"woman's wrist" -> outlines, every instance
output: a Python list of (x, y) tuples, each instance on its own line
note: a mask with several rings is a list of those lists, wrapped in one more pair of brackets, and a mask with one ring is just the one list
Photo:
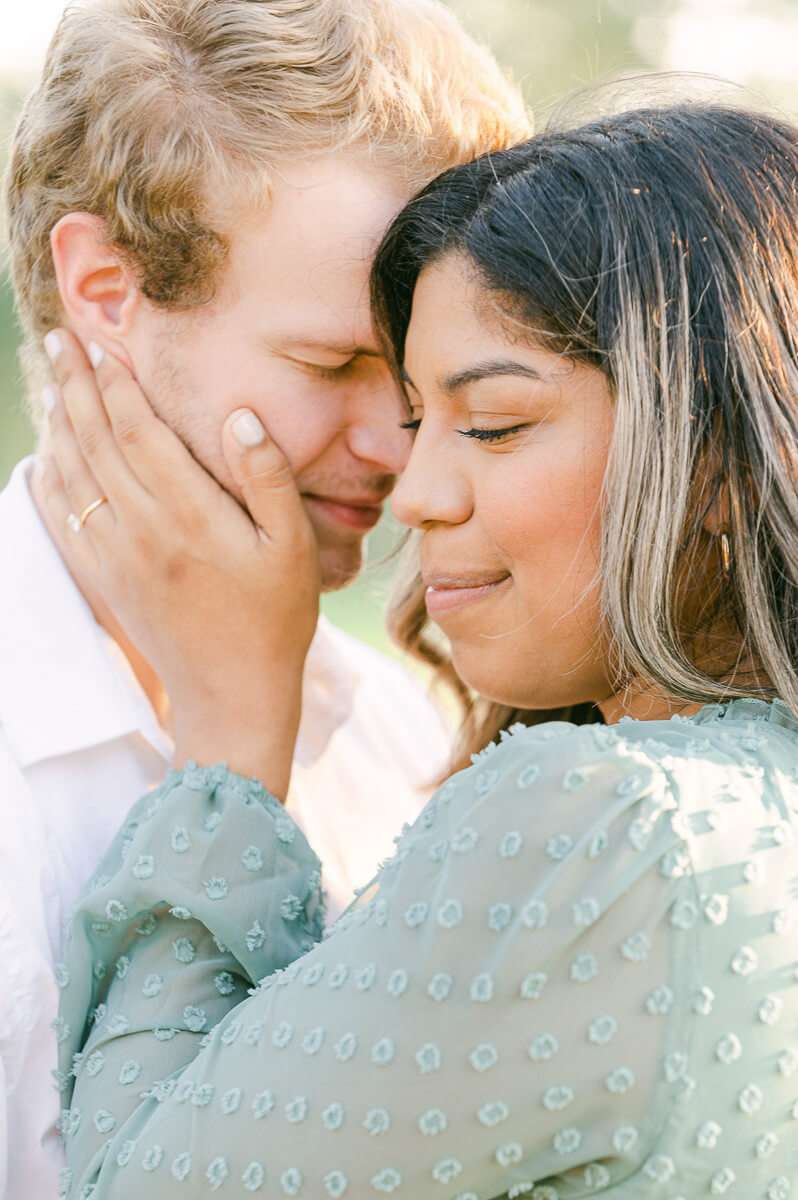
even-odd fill
[(256, 704), (244, 711), (236, 704), (211, 706), (175, 706), (175, 766), (180, 769), (189, 761), (205, 767), (224, 761), (230, 771), (248, 778), (257, 777), (266, 789), (283, 804), (287, 795), (301, 710), (301, 696), (282, 697), (280, 704)]

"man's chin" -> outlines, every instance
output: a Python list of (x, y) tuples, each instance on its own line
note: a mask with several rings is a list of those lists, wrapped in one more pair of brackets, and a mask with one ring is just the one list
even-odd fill
[(322, 591), (326, 593), (344, 589), (352, 583), (361, 571), (363, 564), (363, 554), (362, 545), (355, 547), (350, 547), (346, 549), (321, 546), (319, 558), (321, 573)]

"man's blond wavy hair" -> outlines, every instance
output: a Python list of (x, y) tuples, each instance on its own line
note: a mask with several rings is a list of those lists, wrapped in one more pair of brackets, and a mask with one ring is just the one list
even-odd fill
[(11, 270), (24, 343), (21, 358), (33, 396), (42, 380), (41, 337), (64, 318), (50, 248), (50, 231), (67, 212), (86, 211), (106, 221), (109, 240), (136, 272), (142, 293), (154, 304), (185, 311), (208, 301), (225, 260), (234, 217), (268, 200), (270, 170), (279, 160), (353, 149), (415, 190), (443, 169), (528, 137), (531, 121), (520, 96), (487, 51), (476, 45), (439, 0), (81, 0), (67, 9), (51, 42), (41, 80), (27, 100), (13, 138), (6, 184)]

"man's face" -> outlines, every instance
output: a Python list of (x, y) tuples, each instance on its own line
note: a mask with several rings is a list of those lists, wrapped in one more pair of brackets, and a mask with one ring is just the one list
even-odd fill
[(313, 163), (282, 163), (267, 210), (237, 224), (227, 265), (212, 304), (187, 314), (169, 314), (142, 300), (127, 345), (137, 377), (158, 413), (178, 433), (201, 463), (233, 494), (237, 494), (222, 453), (221, 430), (226, 418), (240, 406), (254, 409), (291, 464), (319, 543), (323, 582), (327, 591), (344, 586), (359, 572), (365, 535), (377, 523), (384, 502), (408, 456), (411, 439), (398, 426), (403, 417), (401, 399), (377, 346), (368, 309), (368, 277), (374, 252), (390, 220), (409, 198), (397, 184), (367, 172), (355, 158), (332, 157)]

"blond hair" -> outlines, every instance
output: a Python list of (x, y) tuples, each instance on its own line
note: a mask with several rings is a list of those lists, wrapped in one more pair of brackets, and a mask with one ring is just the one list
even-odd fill
[(529, 133), (529, 116), (519, 95), (490, 56), (464, 33), (452, 13), (436, 0), (83, 0), (67, 9), (52, 40), (41, 80), (24, 105), (13, 139), (6, 186), (12, 279), (25, 342), (21, 358), (32, 387), (39, 380), (42, 335), (63, 319), (49, 241), (52, 227), (70, 211), (86, 211), (106, 221), (109, 240), (136, 272), (142, 293), (153, 303), (173, 309), (190, 309), (210, 299), (229, 246), (218, 216), (237, 200), (247, 207), (268, 196), (269, 167), (277, 161), (362, 146), (375, 164), (401, 176), (413, 191), (442, 169), (521, 139)]

